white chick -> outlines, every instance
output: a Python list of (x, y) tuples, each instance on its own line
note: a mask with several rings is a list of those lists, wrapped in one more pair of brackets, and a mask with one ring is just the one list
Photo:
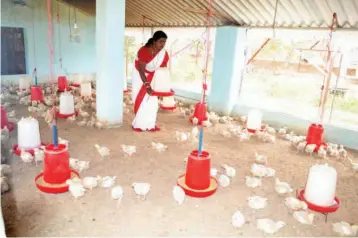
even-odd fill
[(245, 183), (247, 187), (252, 188), (260, 187), (262, 184), (261, 180), (262, 179), (248, 176), (245, 176), (245, 181), (246, 179)]
[(226, 164), (223, 164), (222, 166), (225, 170), (227, 176), (231, 178), (234, 178), (236, 175), (236, 169)]
[(202, 125), (205, 127), (211, 127), (213, 124), (208, 120), (204, 121), (203, 120)]
[(221, 174), (218, 180), (219, 183), (221, 187), (228, 187), (230, 184), (230, 178), (227, 176), (223, 174)]
[(230, 132), (226, 130), (222, 130), (221, 133), (222, 136), (226, 138), (230, 138), (231, 137), (231, 133)]
[(26, 151), (24, 150), (26, 149), (21, 148), (21, 152), (20, 156), (23, 162), (28, 163), (32, 163), (34, 159), (34, 158), (31, 153), (30, 153)]
[(332, 223), (332, 227), (334, 232), (339, 234), (342, 236), (351, 236), (355, 237), (357, 235), (358, 229), (358, 225), (351, 225), (348, 223), (344, 221), (343, 221), (336, 223)]
[(212, 177), (216, 177), (218, 173), (218, 170), (215, 168), (211, 168), (210, 171), (210, 176)]
[(329, 150), (329, 155), (332, 157), (337, 158), (339, 155), (338, 145), (337, 144), (333, 144), (330, 151)]
[(293, 214), (294, 219), (303, 224), (312, 225), (313, 223), (313, 219), (314, 221), (315, 214), (311, 213), (309, 213), (306, 211), (295, 211)]
[(85, 170), (89, 169), (90, 161), (77, 161), (76, 166), (76, 170), (79, 172), (81, 172)]
[(84, 111), (81, 109), (79, 109), (79, 114), (80, 116), (85, 118), (89, 117), (89, 113), (85, 111)]
[(69, 145), (69, 141), (64, 139), (60, 137), (58, 139), (58, 143), (61, 144), (67, 145), (66, 146), (67, 148)]
[(343, 145), (339, 145), (339, 150), (338, 148), (339, 157), (341, 158), (345, 158), (343, 159), (347, 158), (347, 151), (345, 150)]
[(246, 130), (244, 130), (238, 135), (240, 142), (245, 141), (246, 141), (250, 140), (251, 134)]
[(266, 175), (264, 176), (269, 177), (274, 177), (276, 172), (276, 170), (272, 168), (266, 168)]
[(269, 134), (274, 135), (276, 134), (276, 131), (273, 127), (267, 126), (265, 129)]
[(274, 222), (273, 220), (269, 219), (257, 219), (257, 228), (267, 234), (269, 234), (271, 235), (276, 233), (277, 232), (286, 225), (283, 221)]
[(189, 135), (188, 133), (176, 131), (176, 140), (181, 142), (186, 141), (189, 139)]
[(36, 166), (37, 166), (38, 161), (39, 162), (42, 162), (44, 159), (44, 151), (39, 149), (40, 148), (34, 148), (34, 158)]
[(305, 147), (306, 147), (307, 143), (306, 141), (303, 141), (299, 142), (296, 148), (297, 149), (297, 153), (301, 152), (299, 151), (304, 151)]
[(0, 180), (1, 190), (1, 194), (5, 193), (5, 192), (9, 191), (10, 187), (9, 186), (7, 177), (3, 176), (1, 176)]
[(282, 136), (286, 135), (287, 131), (287, 127), (282, 127), (284, 128), (280, 128), (278, 132), (279, 135)]
[(308, 144), (307, 146), (306, 144), (305, 151), (306, 153), (310, 154), (311, 157), (312, 155), (312, 154), (317, 146), (314, 144)]
[(69, 158), (69, 164), (71, 168), (77, 170), (77, 164), (79, 160), (74, 158)]
[(16, 114), (15, 110), (11, 110), (13, 111), (7, 113), (7, 117), (9, 118), (13, 118), (17, 115)]
[(86, 119), (81, 120), (83, 121), (77, 122), (77, 125), (81, 126), (85, 126), (87, 123)]
[(169, 147), (161, 143), (152, 142), (151, 145), (152, 143), (152, 148), (156, 149), (158, 152), (163, 152)]
[(320, 146), (318, 151), (317, 154), (318, 152), (318, 157), (321, 158), (326, 158), (327, 154), (327, 152), (323, 146)]
[(262, 209), (266, 207), (268, 199), (266, 198), (265, 198), (258, 196), (250, 196), (247, 198), (249, 207), (253, 209)]
[(193, 138), (194, 138), (198, 137), (199, 133), (199, 131), (198, 127), (194, 127), (192, 130), (191, 134)]
[(173, 191), (172, 191), (174, 199), (179, 205), (183, 204), (183, 203), (185, 199), (185, 193), (183, 189), (179, 186), (177, 186), (177, 185), (173, 187)]
[(285, 182), (281, 182), (278, 178), (276, 178), (275, 183), (275, 191), (280, 194), (282, 195), (283, 194), (289, 193), (293, 191), (293, 190), (289, 184)]
[(1, 164), (0, 167), (0, 175), (2, 176), (9, 175), (11, 173), (11, 169), (10, 165), (5, 164)]
[(122, 200), (124, 195), (124, 191), (122, 187), (118, 185), (114, 187), (111, 190), (111, 196), (114, 200), (118, 200), (117, 207), (119, 206)]
[(276, 141), (276, 137), (275, 136), (270, 134), (266, 132), (265, 131), (263, 138), (262, 137), (263, 142), (268, 143), (273, 143), (273, 145)]
[(137, 195), (137, 199), (138, 198), (142, 197), (142, 200), (145, 200), (148, 193), (149, 193), (151, 185), (149, 183), (135, 182), (137, 183), (132, 183), (132, 186), (134, 190)]
[(285, 198), (285, 205), (289, 208), (296, 211), (297, 210), (307, 210), (308, 207), (306, 203), (294, 197), (289, 197)]
[(197, 120), (199, 119), (195, 117), (192, 119), (192, 123), (195, 125), (198, 125), (199, 120)]
[(69, 184), (69, 191), (71, 192), (72, 196), (76, 199), (85, 195), (85, 192), (86, 190), (81, 183), (71, 182)]
[(232, 219), (232, 226), (235, 228), (240, 228), (245, 224), (245, 220), (244, 215), (239, 211), (237, 211), (233, 214)]
[(82, 184), (84, 188), (92, 190), (94, 188), (98, 186), (98, 182), (100, 179), (100, 177), (98, 176), (96, 177), (84, 177), (82, 180)]
[(110, 177), (112, 176), (106, 176), (100, 179), (100, 183), (101, 187), (106, 188), (112, 187), (113, 186), (115, 182), (116, 176)]
[(72, 116), (67, 118), (67, 121), (71, 122), (71, 123), (75, 121), (76, 119), (76, 115), (74, 115)]
[(121, 147), (122, 151), (126, 154), (130, 156), (132, 156), (135, 152), (136, 154), (136, 146), (128, 145), (126, 145), (122, 144)]
[(256, 151), (255, 153), (255, 159), (257, 163), (263, 164), (267, 164), (267, 159), (268, 157), (264, 155), (258, 154)]
[(262, 177), (266, 176), (267, 172), (267, 168), (265, 166), (254, 163), (253, 163), (251, 167), (250, 173), (251, 172), (254, 176), (258, 177)]
[(110, 151), (107, 147), (103, 146), (99, 146), (98, 144), (95, 144), (95, 148), (96, 148), (98, 153), (99, 153), (103, 160), (103, 158), (108, 158), (110, 155)]

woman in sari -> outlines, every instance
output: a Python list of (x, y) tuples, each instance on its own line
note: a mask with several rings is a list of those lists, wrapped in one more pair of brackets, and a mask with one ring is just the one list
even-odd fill
[(135, 117), (132, 123), (133, 130), (138, 132), (145, 131), (159, 131), (160, 129), (156, 124), (158, 108), (158, 96), (151, 95), (152, 93), (151, 83), (156, 70), (162, 67), (167, 67), (169, 56), (164, 47), (168, 36), (162, 31), (156, 31), (153, 36), (145, 45), (139, 49), (135, 63), (135, 67), (132, 74), (132, 98), (134, 102), (134, 111)]

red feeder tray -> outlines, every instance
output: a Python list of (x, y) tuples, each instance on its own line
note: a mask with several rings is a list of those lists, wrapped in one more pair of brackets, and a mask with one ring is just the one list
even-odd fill
[(176, 105), (172, 106), (173, 107), (168, 107), (164, 106), (161, 104), (160, 103), (160, 108), (163, 110), (172, 111), (176, 109), (177, 108)]
[[(66, 182), (59, 184), (54, 184), (46, 183), (44, 180), (44, 175), (43, 173), (39, 173), (35, 178), (36, 187), (41, 191), (47, 193), (55, 194), (67, 192), (69, 190), (69, 186), (66, 183)], [(76, 178), (74, 177), (79, 177), (79, 174), (75, 171), (74, 170), (70, 170), (71, 174), (71, 179)]]
[(309, 202), (304, 198), (304, 194), (305, 190), (303, 189), (298, 193), (297, 198), (302, 201), (306, 203), (309, 209), (313, 211), (319, 212), (325, 215), (326, 216), (325, 219), (327, 223), (327, 217), (329, 213), (331, 213), (336, 212), (339, 208), (341, 204), (340, 200), (336, 197), (334, 198), (335, 202), (335, 204), (331, 206), (327, 207), (325, 207), (319, 206)]
[(210, 160), (208, 152), (203, 151), (199, 157), (197, 150), (193, 150), (189, 156), (187, 165), (186, 174), (181, 175), (177, 180), (177, 184), (185, 191), (186, 195), (200, 198), (207, 197), (215, 193), (217, 189), (218, 185), (216, 179), (210, 176)]
[[(252, 134), (256, 133), (257, 130), (255, 129), (251, 129), (247, 128), (247, 131), (250, 133), (254, 133)], [(260, 130), (262, 133), (265, 129), (264, 125), (263, 127), (262, 125)]]
[(5, 128), (6, 126), (10, 132), (11, 131), (15, 128), (15, 124), (12, 122), (10, 122), (8, 121), (6, 109), (2, 106), (1, 107), (1, 129)]
[(57, 116), (58, 118), (62, 118), (66, 119), (74, 115), (77, 117), (78, 115), (78, 110), (75, 110), (75, 113), (71, 114), (62, 114), (58, 112), (60, 111), (57, 111)]
[[(17, 155), (18, 156), (22, 155), (21, 154), (21, 148), (18, 147), (18, 144), (15, 144), (13, 147), (13, 153)], [(34, 156), (34, 149), (26, 149), (28, 150), (24, 150), (29, 153), (33, 156)], [(42, 142), (41, 145), (43, 146), (47, 146), (45, 145), (47, 144)], [(41, 147), (38, 148), (41, 149)]]
[(80, 84), (75, 83), (71, 83), (71, 86), (76, 87), (80, 87)]
[(172, 89), (171, 92), (160, 92), (152, 91), (151, 96), (166, 97), (172, 96), (174, 95), (174, 91)]
[(315, 150), (313, 151), (317, 152), (318, 151), (320, 146), (323, 145), (326, 151), (327, 149), (327, 144), (323, 142), (323, 137), (324, 129), (322, 125), (313, 123), (310, 126), (308, 129), (306, 139), (307, 144), (315, 144), (316, 146)]
[(194, 114), (190, 117), (190, 122), (193, 123), (193, 119), (195, 116), (198, 120), (198, 124), (201, 125), (202, 122), (207, 120), (207, 115), (206, 117), (207, 109), (206, 103), (204, 103), (198, 102), (195, 106)]
[(39, 86), (32, 86), (31, 89), (31, 101), (39, 101), (43, 103), (45, 102), (44, 99), (42, 88)]

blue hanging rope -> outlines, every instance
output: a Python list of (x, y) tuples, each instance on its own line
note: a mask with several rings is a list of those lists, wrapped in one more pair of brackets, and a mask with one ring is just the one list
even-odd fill
[(203, 137), (203, 129), (201, 126), (199, 137), (199, 143), (198, 156), (200, 156), (202, 152)]
[(57, 128), (56, 124), (54, 124), (52, 125), (52, 129), (53, 141), (54, 147), (58, 147), (58, 141)]

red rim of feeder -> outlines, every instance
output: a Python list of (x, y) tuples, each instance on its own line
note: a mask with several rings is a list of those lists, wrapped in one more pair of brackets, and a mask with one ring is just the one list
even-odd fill
[(76, 87), (80, 87), (80, 84), (75, 83), (71, 83), (71, 86)]
[[(16, 91), (19, 92), (20, 92), (20, 88), (17, 88)], [(26, 91), (28, 89), (21, 89), (21, 91)]]
[(152, 91), (151, 96), (166, 97), (172, 96), (174, 95), (174, 91), (172, 90), (169, 92), (160, 92)]
[(336, 203), (336, 204), (333, 205), (328, 207), (319, 206), (309, 202), (304, 198), (304, 194), (305, 190), (303, 188), (298, 194), (298, 199), (306, 203), (309, 209), (317, 212), (324, 213), (332, 213), (338, 210), (341, 204), (340, 200), (336, 197), (334, 199)]
[(193, 115), (191, 115), (189, 120), (192, 124), (195, 116), (198, 120), (198, 125), (201, 125), (203, 121), (204, 121), (208, 120), (207, 113), (207, 108), (206, 103), (203, 103), (200, 102), (196, 103)]
[(216, 191), (218, 187), (218, 183), (216, 179), (212, 177), (210, 177), (210, 185), (207, 189), (201, 190), (196, 190), (191, 188), (186, 185), (185, 180), (186, 174), (183, 174), (179, 176), (177, 180), (177, 185), (181, 187), (184, 191), (186, 195), (193, 197), (200, 198), (208, 197), (214, 194)]
[(58, 89), (57, 92), (60, 92), (71, 91), (71, 89), (72, 88), (68, 87), (64, 90), (62, 90)]
[(171, 107), (168, 107), (164, 106), (161, 104), (160, 103), (160, 107), (162, 110), (166, 110), (171, 111), (176, 109), (178, 107), (175, 105)]
[[(11, 131), (14, 130), (15, 126), (15, 123), (11, 122), (8, 122), (6, 126), (10, 132)], [(1, 129), (3, 129), (2, 127)]]
[[(15, 144), (13, 147), (13, 153), (17, 155), (18, 156), (22, 155), (21, 154), (21, 148), (19, 148), (18, 144)], [(33, 156), (34, 156), (34, 149), (26, 149), (28, 150), (24, 150), (29, 153)], [(46, 143), (41, 142), (41, 146), (46, 146)], [(38, 148), (42, 150), (41, 147), (38, 147)]]
[(78, 110), (75, 110), (75, 112), (71, 114), (63, 114), (59, 113), (59, 110), (57, 113), (57, 117), (60, 118), (65, 118), (65, 119), (70, 117), (74, 115), (77, 117), (78, 115)]
[[(256, 133), (257, 129), (252, 129), (246, 128), (249, 133), (254, 133), (252, 134)], [(263, 132), (265, 130), (265, 126), (263, 125), (262, 125), (260, 130), (258, 131)]]
[(127, 88), (126, 90), (123, 90), (123, 93), (127, 93), (131, 92), (131, 89)]
[[(35, 183), (37, 188), (41, 191), (47, 193), (52, 193), (54, 194), (67, 192), (69, 190), (69, 186), (66, 183), (66, 182), (60, 184), (56, 184), (42, 185), (39, 183), (41, 182), (44, 184), (48, 184), (43, 179), (43, 172), (42, 172), (36, 176), (35, 179)], [(75, 177), (79, 178), (80, 177), (78, 173), (79, 172), (73, 171), (75, 170), (70, 170), (71, 172), (71, 179), (75, 178)]]

